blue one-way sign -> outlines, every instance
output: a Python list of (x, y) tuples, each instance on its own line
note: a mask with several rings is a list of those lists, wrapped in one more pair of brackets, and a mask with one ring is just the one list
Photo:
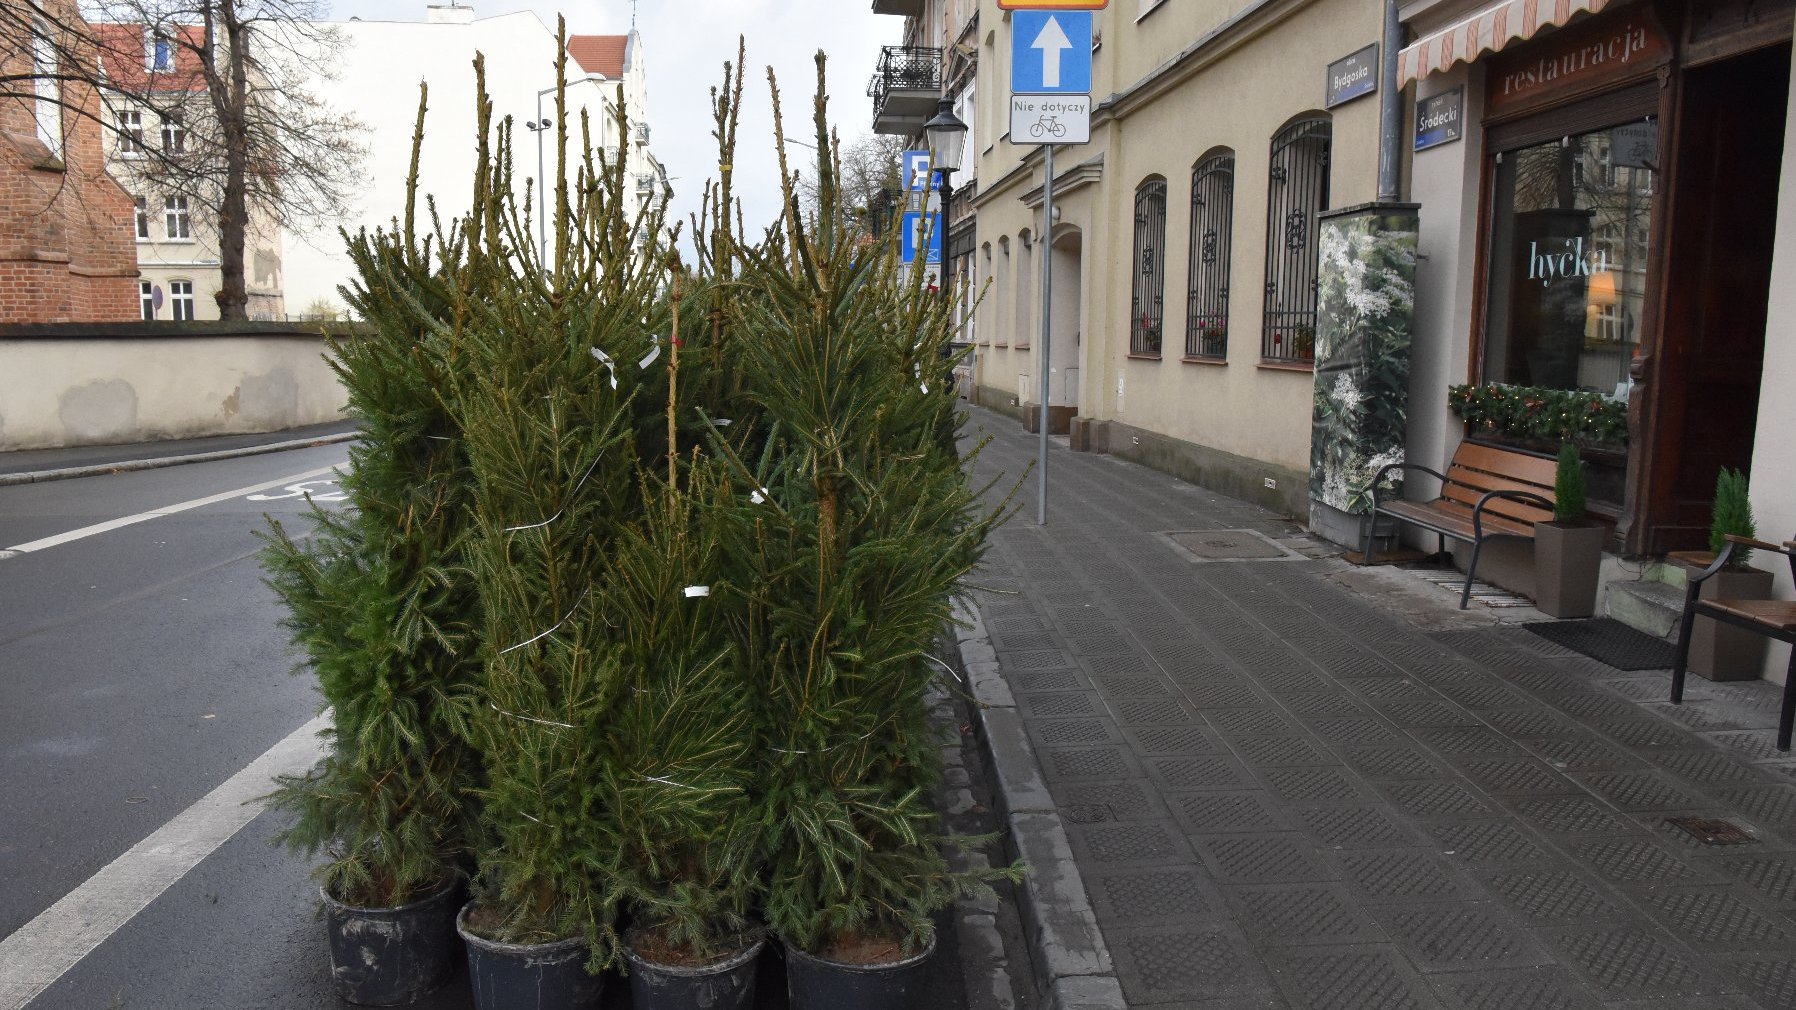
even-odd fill
[(1091, 11), (1016, 10), (1012, 13), (1011, 92), (1015, 94), (1088, 94), (1091, 89), (1092, 68), (1091, 49), (1093, 21)]

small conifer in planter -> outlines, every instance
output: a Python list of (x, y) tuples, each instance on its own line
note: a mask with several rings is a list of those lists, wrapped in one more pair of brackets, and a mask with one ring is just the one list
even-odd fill
[[(332, 344), (333, 362), (361, 434), (340, 484), (348, 499), (342, 512), (312, 511), (312, 536), (296, 537), (272, 519), (262, 559), (269, 583), (289, 610), (285, 623), (317, 678), (321, 695), (334, 714), (326, 755), (307, 774), (281, 779), (269, 805), (293, 818), (280, 837), (297, 849), (330, 855), (320, 870), (335, 977), (341, 994), (353, 1002), (382, 1005), (410, 1002), (442, 980), (458, 955), (452, 921), (469, 855), (470, 791), (481, 779), (477, 757), (465, 743), (452, 697), (477, 677), (472, 588), (460, 573), (469, 530), (466, 468), (453, 415), (441, 398), (441, 375), (456, 366), (454, 351), (434, 335), (451, 313), (443, 276), (418, 252), (409, 211), (401, 232), (360, 233), (348, 242), (360, 278), (342, 292), (367, 328)], [(415, 193), (418, 134), (415, 138), (410, 193)]]
[(1553, 521), (1535, 525), (1535, 582), (1537, 607), (1550, 616), (1561, 618), (1579, 618), (1594, 615), (1601, 564), (1602, 547), (1607, 535), (1607, 528), (1590, 520), (1587, 514), (1586, 482), (1579, 447), (1569, 441), (1562, 443), (1555, 474)]
[[(1747, 630), (1724, 625), (1707, 618), (1697, 618), (1691, 631), (1688, 669), (1710, 680), (1744, 680), (1759, 678), (1769, 640)], [(1726, 536), (1757, 538), (1747, 476), (1740, 471), (1722, 467), (1717, 478), (1710, 533), (1710, 551), (1675, 553), (1670, 557), (1685, 569), (1687, 578), (1693, 578), (1712, 565), (1728, 544)], [(1703, 598), (1766, 599), (1772, 597), (1774, 574), (1750, 565), (1751, 550), (1742, 545), (1734, 545), (1726, 566), (1701, 581), (1700, 592)]]

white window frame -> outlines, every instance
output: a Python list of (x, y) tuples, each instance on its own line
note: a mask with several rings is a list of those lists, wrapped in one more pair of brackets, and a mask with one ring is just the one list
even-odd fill
[(117, 151), (121, 158), (140, 158), (144, 152), (144, 139), (141, 110), (121, 110), (116, 115), (118, 131), (117, 140)]
[(141, 280), (139, 286), (140, 307), (143, 320), (152, 322), (156, 317), (156, 307), (154, 301), (154, 284), (148, 280)]
[(189, 202), (186, 196), (170, 196), (165, 199), (165, 238), (170, 241), (192, 241), (192, 236)]
[(172, 37), (156, 31), (145, 31), (145, 70), (149, 72), (169, 72), (174, 69), (175, 57), (175, 49)]
[(63, 130), (60, 80), (55, 76), (60, 70), (57, 48), (52, 38), (51, 27), (47, 20), (39, 19), (35, 23), (31, 41), (36, 100), (34, 104), (34, 118), (38, 136), (54, 157), (60, 157), (63, 151)]
[(134, 213), (135, 234), (137, 241), (142, 242), (151, 240), (147, 206), (147, 198), (139, 196), (135, 198)]
[(185, 152), (188, 133), (178, 111), (161, 115), (161, 137), (162, 149), (165, 154), (177, 154)]
[(171, 308), (171, 318), (177, 321), (194, 321), (195, 304), (193, 280), (174, 279), (169, 281), (169, 301)]

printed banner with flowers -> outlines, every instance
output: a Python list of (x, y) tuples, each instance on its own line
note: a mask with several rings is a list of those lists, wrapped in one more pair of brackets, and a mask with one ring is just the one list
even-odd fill
[[(1321, 263), (1318, 300), (1310, 487), (1310, 498), (1348, 513), (1362, 515), (1371, 510), (1370, 486), (1379, 468), (1404, 461), (1418, 222), (1414, 207), (1371, 206), (1323, 218), (1319, 234)], [(1393, 490), (1401, 483), (1401, 471), (1393, 471), (1383, 488)]]

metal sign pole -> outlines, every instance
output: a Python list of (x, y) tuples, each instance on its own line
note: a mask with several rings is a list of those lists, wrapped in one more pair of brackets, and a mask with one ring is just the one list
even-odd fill
[(1041, 354), (1038, 367), (1040, 372), (1039, 393), (1038, 503), (1038, 525), (1046, 525), (1047, 495), (1047, 457), (1049, 441), (1049, 408), (1051, 359), (1052, 269), (1052, 235), (1054, 220), (1054, 172), (1053, 163), (1054, 145), (1049, 144), (1042, 147), (1045, 173), (1043, 195), (1043, 227), (1036, 241), (1043, 251), (1042, 284)]

